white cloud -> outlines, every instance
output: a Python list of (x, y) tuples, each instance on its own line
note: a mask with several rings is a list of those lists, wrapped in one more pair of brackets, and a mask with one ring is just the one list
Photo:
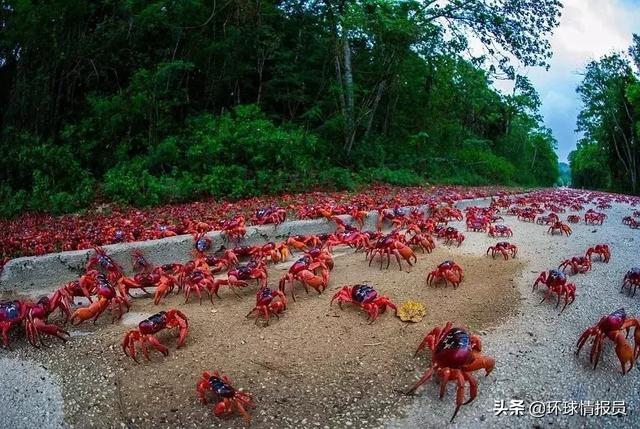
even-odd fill
[(542, 111), (547, 125), (553, 130), (558, 142), (560, 160), (566, 160), (569, 152), (574, 149), (578, 136), (574, 134), (576, 115), (580, 108), (580, 102), (575, 89), (581, 79), (580, 73), (589, 62), (613, 51), (625, 51), (631, 43), (633, 33), (640, 33), (640, 0), (563, 0), (564, 6), (560, 23), (551, 40), (551, 44), (554, 55), (550, 62), (551, 66), (549, 72), (539, 68), (526, 71), (539, 93), (543, 102)]

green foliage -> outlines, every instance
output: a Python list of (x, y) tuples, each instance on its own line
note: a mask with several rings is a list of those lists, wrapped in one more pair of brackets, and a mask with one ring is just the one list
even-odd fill
[(202, 179), (202, 190), (211, 195), (218, 197), (223, 197), (227, 196), (231, 198), (238, 198), (251, 196), (253, 191), (253, 181), (248, 178), (247, 170), (243, 167), (236, 165), (217, 165), (212, 167), (209, 174), (205, 175)]
[(629, 57), (618, 53), (605, 56), (587, 65), (583, 80), (577, 89), (583, 103), (578, 119), (578, 130), (584, 132), (584, 137), (579, 143), (577, 150), (570, 155), (573, 186), (591, 187), (640, 194), (640, 147), (637, 142), (640, 138), (640, 70), (640, 37), (634, 35), (634, 44), (629, 50)]
[(609, 189), (611, 186), (611, 178), (609, 170), (607, 167), (607, 153), (599, 144), (586, 142), (579, 145), (577, 150), (571, 152), (569, 157), (571, 168), (571, 179), (573, 186), (582, 188), (595, 189)]
[(417, 186), (424, 183), (424, 179), (423, 179), (413, 171), (408, 169), (397, 169), (393, 170), (386, 167), (380, 167), (378, 168), (366, 169), (361, 174), (361, 178), (370, 183), (376, 182), (393, 184), (399, 186)]
[[(425, 181), (470, 184), (502, 183), (546, 186), (555, 182), (558, 174), (553, 137), (541, 125), (539, 96), (526, 78), (514, 74), (513, 60), (528, 65), (545, 65), (550, 53), (547, 39), (558, 22), (560, 3), (556, 0), (513, 2), (481, 0), (472, 2), (360, 1), (310, 3), (306, 1), (218, 2), (213, 13), (211, 0), (180, 2), (127, 0), (30, 2), (7, 0), (0, 9), (0, 117), (2, 157), (0, 161), (0, 215), (9, 216), (24, 210), (63, 212), (76, 210), (92, 202), (95, 193), (108, 201), (144, 206), (210, 196), (234, 198), (311, 189), (354, 189), (361, 184), (379, 181), (401, 185), (418, 185)], [(490, 83), (495, 76), (515, 78), (515, 90), (510, 96), (496, 92)], [(480, 56), (469, 58), (467, 47), (475, 42)], [(638, 99), (637, 91), (629, 89), (628, 99)]]
[(138, 206), (156, 205), (162, 202), (163, 191), (164, 187), (160, 181), (149, 173), (146, 161), (140, 158), (135, 158), (130, 161), (121, 163), (106, 173), (104, 179), (103, 190), (106, 196), (114, 201), (125, 204), (130, 204)]

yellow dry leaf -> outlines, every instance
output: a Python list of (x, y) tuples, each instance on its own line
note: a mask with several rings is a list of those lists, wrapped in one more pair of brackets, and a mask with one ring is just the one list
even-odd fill
[(402, 321), (409, 322), (417, 322), (421, 321), (426, 314), (426, 309), (424, 305), (420, 303), (413, 301), (407, 301), (398, 308), (396, 314)]

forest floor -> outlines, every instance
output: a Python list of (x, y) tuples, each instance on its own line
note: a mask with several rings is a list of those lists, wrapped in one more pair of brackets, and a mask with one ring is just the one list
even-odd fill
[[(453, 385), (442, 401), (438, 400), (438, 385), (427, 382), (412, 398), (401, 393), (413, 384), (430, 363), (426, 354), (413, 358), (414, 349), (431, 328), (450, 320), (481, 336), (486, 354), (497, 358), (496, 370), (485, 379), (479, 371), (479, 397), (461, 408), (453, 427), (525, 427), (553, 425), (559, 427), (637, 427), (640, 380), (637, 368), (623, 376), (611, 344), (607, 344), (597, 371), (588, 364), (588, 352), (575, 357), (575, 344), (580, 333), (604, 315), (624, 306), (630, 315), (640, 315), (639, 300), (618, 292), (625, 272), (637, 263), (639, 233), (619, 223), (629, 212), (628, 206), (614, 205), (604, 226), (572, 225), (574, 232), (570, 237), (547, 235), (545, 227), (506, 217), (506, 224), (515, 231), (511, 241), (519, 246), (518, 258), (506, 261), (484, 256), (488, 246), (502, 240), (471, 232), (460, 248), (440, 245), (432, 254), (418, 254), (417, 265), (382, 269), (374, 262), (370, 268), (363, 254), (337, 247), (328, 290), (320, 296), (297, 287), (297, 298), (280, 318), (264, 326), (244, 317), (254, 304), (255, 285), (242, 291), (240, 299), (224, 288), (212, 305), (207, 299), (200, 305), (194, 297), (185, 305), (181, 296), (172, 296), (157, 307), (145, 297), (134, 299), (131, 310), (120, 323), (111, 324), (107, 314), (94, 325), (86, 322), (73, 330), (72, 339), (64, 346), (52, 340), (47, 348), (35, 349), (14, 337), (13, 350), (0, 352), (0, 378), (16, 384), (11, 391), (0, 389), (7, 421), (29, 413), (46, 399), (46, 421), (50, 427), (245, 427), (240, 417), (223, 420), (214, 417), (210, 407), (199, 403), (194, 387), (203, 370), (220, 370), (255, 398), (251, 427), (319, 427), (323, 428), (366, 427), (418, 428), (447, 426), (456, 405)], [(168, 358), (152, 351), (152, 361), (137, 364), (123, 354), (119, 343), (124, 333), (150, 314), (177, 307), (189, 317), (190, 329), (185, 346), (176, 351), (174, 335), (159, 334), (170, 350)], [(599, 243), (609, 243), (614, 256), (608, 265), (596, 261), (590, 273), (571, 277), (578, 287), (576, 301), (561, 314), (553, 302), (539, 303), (543, 293), (530, 291), (538, 272), (556, 267), (565, 258), (584, 253), (587, 247)], [(404, 324), (389, 311), (368, 325), (365, 312), (353, 307), (329, 306), (331, 298), (342, 284), (367, 283), (399, 305), (409, 299), (426, 304), (427, 316), (417, 324)], [(626, 416), (547, 415), (542, 418), (523, 416), (493, 415), (495, 401), (523, 400), (526, 407), (534, 401), (626, 401)], [(453, 259), (464, 268), (466, 280), (456, 289), (425, 285), (425, 274), (445, 259)], [(269, 267), (269, 286), (274, 287), (291, 262)], [(26, 372), (31, 378), (16, 376)], [(464, 231), (463, 224), (452, 223)]]

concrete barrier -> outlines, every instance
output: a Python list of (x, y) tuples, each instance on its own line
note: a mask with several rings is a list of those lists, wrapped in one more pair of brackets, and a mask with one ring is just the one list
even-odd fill
[[(50, 292), (81, 275), (90, 256), (95, 252), (91, 248), (86, 250), (72, 251), (17, 258), (9, 261), (5, 266), (0, 278), (0, 293), (14, 291), (33, 296)], [(110, 256), (127, 270), (131, 267), (131, 252), (135, 249), (140, 249), (151, 263), (158, 265), (174, 262), (184, 263), (191, 258), (194, 243), (192, 235), (182, 235), (162, 239), (114, 244), (103, 247)], [(239, 245), (255, 245), (272, 241), (282, 241), (293, 235), (308, 235), (333, 233), (336, 228), (335, 222), (323, 219), (287, 221), (279, 225), (249, 226), (245, 237), (240, 241)], [(217, 249), (224, 245), (228, 245), (218, 230), (206, 234), (212, 241), (212, 249)], [(487, 204), (491, 198), (479, 198), (459, 201), (455, 206), (461, 209), (472, 205)], [(365, 221), (364, 230), (375, 230), (378, 217), (377, 211), (371, 211)], [(353, 219), (347, 215), (339, 216), (348, 224), (354, 224)], [(418, 209), (428, 212), (427, 206), (419, 206)]]

